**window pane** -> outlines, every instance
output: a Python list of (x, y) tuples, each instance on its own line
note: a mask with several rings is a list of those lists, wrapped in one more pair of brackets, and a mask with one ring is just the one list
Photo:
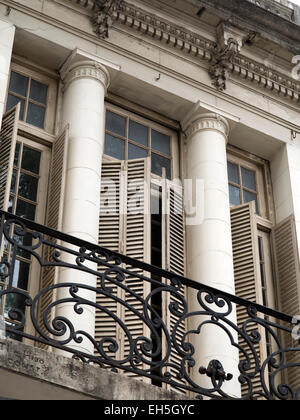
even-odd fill
[(11, 72), (11, 76), (10, 80), (9, 91), (13, 92), (25, 97), (27, 96), (28, 78), (20, 74), (13, 72)]
[(41, 156), (41, 152), (38, 151), (30, 148), (26, 146), (24, 146), (23, 150), (21, 167), (26, 170), (32, 172), (36, 174), (39, 174), (40, 162)]
[[(9, 314), (8, 316), (10, 310), (16, 309), (20, 311), (24, 314), (25, 312), (25, 305), (26, 297), (22, 295), (15, 293), (11, 293), (7, 295), (6, 296), (6, 302), (4, 312), (5, 317), (9, 318)], [(16, 320), (14, 317), (14, 321), (21, 321), (22, 319), (20, 315), (19, 315)]]
[(148, 146), (148, 127), (142, 125), (136, 122), (130, 120), (129, 125), (129, 138), (145, 146)]
[(162, 167), (166, 168), (166, 177), (171, 180), (171, 164), (170, 160), (154, 153), (152, 153), (151, 160), (151, 172), (157, 175), (162, 176)]
[(129, 160), (133, 159), (146, 158), (148, 155), (148, 150), (142, 148), (135, 145), (129, 143), (128, 146), (128, 158)]
[(238, 169), (238, 165), (236, 165), (230, 162), (227, 162), (228, 178), (230, 182), (233, 182), (237, 184), (240, 184), (239, 180)]
[(33, 221), (35, 218), (35, 205), (28, 203), (20, 199), (19, 198), (17, 202), (16, 215), (17, 215)]
[(122, 136), (125, 137), (126, 133), (126, 118), (114, 113), (110, 111), (106, 111), (106, 129), (114, 133)]
[(229, 185), (229, 192), (230, 204), (233, 205), (239, 205), (241, 204), (240, 197), (240, 189), (231, 185)]
[(28, 103), (28, 110), (27, 115), (26, 122), (39, 128), (44, 128), (45, 115), (46, 109), (43, 107), (36, 105), (32, 103)]
[(7, 111), (8, 111), (18, 104), (20, 101), (21, 103), (20, 116), (20, 120), (22, 120), (24, 119), (24, 115), (25, 101), (13, 95), (9, 94), (7, 99), (6, 110)]
[(256, 207), (256, 211), (258, 215), (258, 207), (257, 198), (257, 194), (256, 194), (243, 190), (243, 201), (245, 204), (251, 202), (251, 201), (255, 201)]
[(104, 153), (120, 160), (124, 160), (125, 158), (125, 142), (122, 140), (114, 137), (108, 134), (106, 134), (105, 139), (105, 148)]
[[(16, 229), (14, 232), (14, 237), (13, 235), (14, 242), (24, 246), (32, 246), (33, 242), (33, 238), (31, 233), (26, 233), (26, 234), (22, 236), (16, 233)], [(17, 250), (17, 255), (20, 256), (25, 257), (23, 258), (29, 259), (31, 258), (31, 254), (27, 251), (19, 248)]]
[(30, 99), (31, 99), (42, 104), (46, 105), (47, 100), (47, 96), (48, 86), (38, 82), (34, 80), (31, 80), (30, 93)]
[(155, 130), (151, 130), (152, 145), (152, 149), (153, 149), (160, 152), (170, 156), (171, 155), (170, 146), (170, 137), (164, 134), (160, 133)]
[(18, 166), (19, 161), (20, 147), (20, 143), (17, 143), (16, 146), (14, 160), (14, 166)]
[(13, 279), (13, 287), (19, 288), (27, 291), (28, 283), (29, 267), (29, 263), (23, 262), (24, 261), (15, 260), (14, 272)]
[(9, 213), (13, 213), (14, 199), (14, 197), (10, 196), (9, 202), (8, 205), (8, 211)]
[(36, 201), (37, 196), (38, 180), (38, 179), (29, 175), (22, 173), (21, 172), (20, 176), (18, 193), (21, 197), (26, 198), (32, 201)]
[(16, 185), (17, 172), (18, 171), (14, 170), (12, 175), (11, 188), (10, 192), (15, 193)]
[(245, 187), (253, 190), (256, 191), (256, 185), (255, 176), (255, 172), (242, 167), (241, 169), (242, 173), (242, 181), (243, 187)]

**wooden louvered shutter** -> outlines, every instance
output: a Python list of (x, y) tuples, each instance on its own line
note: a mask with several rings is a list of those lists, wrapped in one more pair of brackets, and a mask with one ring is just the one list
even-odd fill
[[(146, 262), (150, 262), (150, 190), (149, 186), (150, 178), (150, 164), (149, 159), (138, 159), (121, 162), (104, 162), (102, 170), (102, 181), (111, 180), (115, 183), (116, 203), (111, 202), (111, 205), (117, 209), (110, 214), (105, 215), (105, 200), (109, 200), (109, 194), (103, 191), (101, 205), (99, 228), (99, 244), (104, 247), (124, 254), (132, 258)], [(105, 349), (105, 353), (116, 360), (123, 360), (129, 355), (129, 341), (123, 329), (114, 320), (112, 315), (116, 316), (126, 325), (133, 339), (140, 337), (150, 337), (150, 332), (143, 321), (135, 314), (123, 305), (118, 304), (113, 298), (99, 294), (96, 302), (104, 309), (96, 311), (96, 338), (98, 342), (105, 337), (110, 337), (116, 341), (119, 347), (117, 352), (108, 352), (109, 340)], [(142, 270), (125, 266), (134, 274), (126, 276), (125, 285), (142, 298), (146, 297), (151, 291), (151, 287), (149, 283), (141, 281), (135, 274), (144, 275)], [(125, 301), (143, 315), (143, 304), (138, 298), (105, 280), (105, 284), (112, 288), (112, 294)], [(143, 369), (143, 364), (141, 363), (135, 367)], [(108, 181), (108, 186), (113, 184)], [(100, 266), (99, 272), (103, 271)]]
[[(150, 161), (148, 157), (147, 159), (128, 160), (126, 169), (127, 173), (126, 210), (124, 226), (125, 231), (124, 242), (124, 253), (130, 257), (148, 263), (150, 262)], [(129, 330), (132, 338), (135, 340), (139, 337), (145, 337), (149, 339), (151, 334), (145, 323), (134, 312), (123, 307), (125, 325)], [(149, 276), (143, 270), (126, 266), (133, 274), (127, 277), (125, 283), (130, 290), (145, 300), (151, 291), (151, 286), (149, 282), (141, 281), (135, 274)], [(126, 302), (137, 310), (140, 314), (144, 314), (144, 307), (143, 302), (133, 295), (125, 293)], [(124, 334), (124, 357), (127, 357), (129, 353), (129, 341)], [(137, 368), (144, 370), (149, 369), (148, 365), (141, 362), (136, 365)], [(139, 354), (145, 357), (141, 350), (141, 346), (145, 341), (138, 341), (137, 346)], [(142, 381), (147, 381), (145, 377)], [(131, 374), (128, 376), (136, 376)]]
[[(298, 248), (294, 215), (292, 215), (283, 221), (274, 228), (272, 232), (273, 246), (275, 257), (275, 268), (277, 284), (279, 307), (280, 311), (292, 316), (300, 316), (300, 272)], [(283, 333), (283, 343), (285, 348), (299, 347), (299, 351), (286, 353), (286, 364), (293, 364), (297, 363), (298, 367), (291, 368), (287, 370), (285, 379), (287, 383), (295, 390), (299, 389), (300, 385), (299, 364), (300, 366), (300, 344), (293, 340), (292, 335), (288, 333)]]
[(20, 110), (20, 102), (18, 105), (10, 110), (4, 116), (2, 122), (2, 127), (0, 133), (0, 202), (0, 209), (4, 211), (8, 211), (9, 201), (9, 196), (10, 192), (13, 169), (14, 157), (17, 139), (17, 135), (18, 125)]
[[(184, 214), (183, 195), (182, 188), (171, 184), (170, 182), (166, 181), (166, 241), (166, 250), (165, 254), (166, 262), (166, 269), (176, 274), (183, 276), (185, 275), (185, 223)], [(169, 309), (169, 305), (173, 302), (178, 304), (178, 310), (183, 312), (184, 308), (182, 302), (178, 296), (167, 293), (162, 298), (163, 313), (164, 321), (170, 334), (172, 334), (175, 325), (178, 321), (178, 317), (174, 316)], [(180, 367), (182, 362), (182, 358), (175, 349), (173, 343), (169, 360), (171, 365), (167, 368), (175, 381), (180, 383), (185, 384), (184, 380), (178, 378), (178, 370), (176, 366)], [(180, 346), (187, 330), (186, 325), (186, 321), (178, 326), (176, 337), (177, 343)], [(182, 294), (186, 301), (186, 288), (184, 287)]]
[[(56, 139), (52, 147), (52, 152), (48, 192), (46, 222), (46, 226), (55, 230), (61, 231), (62, 227), (62, 223), (64, 199), (67, 158), (69, 138), (69, 126), (67, 126), (61, 134)], [(44, 267), (42, 271), (41, 282), (41, 289), (45, 288), (57, 283), (58, 272), (59, 268), (57, 267)], [(39, 311), (39, 321), (41, 326), (43, 326), (43, 314), (46, 309), (55, 299), (53, 291), (50, 291), (43, 295), (41, 299)], [(45, 261), (53, 261), (51, 254), (53, 253), (54, 249), (50, 247), (45, 247), (43, 253), (43, 257)], [(50, 322), (54, 315), (53, 313), (49, 313), (47, 321)], [(52, 238), (48, 238), (50, 241), (58, 243), (60, 242)]]
[[(255, 222), (255, 203), (251, 202), (247, 204), (231, 208), (231, 225), (232, 235), (233, 257), (236, 295), (244, 299), (257, 303), (261, 301), (260, 292), (258, 285), (259, 274), (258, 269), (258, 243), (257, 230)], [(246, 308), (237, 306), (237, 322), (240, 329), (248, 318), (249, 319)], [(261, 391), (259, 372), (252, 379), (253, 389), (253, 393)], [(239, 343), (249, 356), (252, 350), (243, 338), (239, 336)], [(258, 357), (263, 361), (263, 343), (253, 345)], [(255, 372), (255, 368), (260, 367), (255, 365), (254, 358), (250, 356), (251, 362), (251, 369), (246, 372), (249, 376)], [(252, 330), (258, 330), (257, 324), (250, 324), (247, 328), (247, 333), (250, 334)], [(242, 393), (248, 392), (248, 386), (242, 386)], [(244, 356), (240, 353), (241, 360), (246, 361)]]
[[(123, 221), (121, 206), (124, 200), (120, 198), (123, 193), (123, 185), (122, 181), (123, 177), (124, 162), (116, 161), (111, 162), (103, 162), (102, 166), (101, 187), (100, 213), (99, 224), (99, 242), (100, 246), (119, 253), (121, 252), (122, 230)], [(115, 300), (105, 294), (97, 293), (96, 298), (96, 302), (103, 310), (96, 310), (95, 331), (95, 338), (98, 343), (105, 338), (109, 337), (115, 340), (119, 343), (119, 348), (117, 352), (113, 352), (109, 351), (109, 345), (112, 343), (107, 341), (103, 348), (107, 355), (113, 359), (120, 360), (121, 356), (120, 335), (119, 327), (113, 316), (121, 319), (120, 307)], [(112, 290), (111, 294), (120, 297), (121, 292), (115, 284), (106, 280), (104, 284)], [(102, 275), (105, 271), (104, 266), (99, 266), (98, 272)], [(99, 276), (97, 286), (101, 289), (101, 279)]]

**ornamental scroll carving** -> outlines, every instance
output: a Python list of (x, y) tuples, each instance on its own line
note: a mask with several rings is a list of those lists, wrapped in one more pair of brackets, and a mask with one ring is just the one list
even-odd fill
[(94, 32), (101, 38), (105, 39), (109, 37), (109, 29), (112, 27), (113, 21), (112, 17), (115, 11), (119, 9), (123, 0), (96, 0), (94, 12), (92, 18), (92, 23), (94, 28)]

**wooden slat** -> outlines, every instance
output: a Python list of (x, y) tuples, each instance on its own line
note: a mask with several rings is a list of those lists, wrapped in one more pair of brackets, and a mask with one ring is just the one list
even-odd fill
[[(279, 309), (283, 312), (297, 317), (300, 313), (300, 273), (298, 247), (295, 222), (293, 215), (283, 221), (274, 228), (272, 232), (272, 236), (275, 259), (275, 268), (278, 291)], [(299, 347), (299, 351), (286, 353), (286, 363), (291, 364), (298, 363), (298, 367), (288, 369), (284, 372), (286, 382), (296, 391), (300, 386), (300, 376), (299, 372), (300, 360), (300, 345), (293, 339), (291, 334), (284, 333), (282, 339), (285, 348)]]
[(20, 103), (5, 114), (2, 121), (2, 125), (0, 133), (0, 210), (8, 211), (10, 190), (13, 170), (14, 157), (17, 139), (17, 135), (18, 125), (20, 110)]

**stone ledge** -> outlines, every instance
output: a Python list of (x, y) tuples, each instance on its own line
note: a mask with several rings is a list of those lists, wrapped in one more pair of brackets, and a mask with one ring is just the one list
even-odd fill
[[(160, 388), (134, 379), (93, 366), (85, 364), (79, 361), (8, 339), (0, 339), (0, 374), (2, 385), (6, 387), (5, 382), (14, 382), (16, 393), (12, 390), (5, 395), (0, 395), (2, 397), (16, 399), (23, 399), (20, 387), (26, 377), (26, 386), (32, 384), (32, 392), (38, 388), (39, 395), (35, 394), (32, 399), (51, 399), (50, 395), (60, 395), (60, 399), (81, 399), (104, 400), (182, 400), (189, 399), (173, 391), (164, 390)], [(48, 392), (51, 386), (52, 394)], [(28, 397), (28, 388), (26, 393)]]

